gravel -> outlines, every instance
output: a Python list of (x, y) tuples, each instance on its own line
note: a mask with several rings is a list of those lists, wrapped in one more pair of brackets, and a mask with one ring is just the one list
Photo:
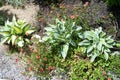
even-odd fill
[(0, 80), (2, 79), (15, 80), (36, 80), (36, 78), (34, 77), (30, 77), (26, 75), (22, 74), (26, 71), (25, 66), (25, 64), (18, 60), (17, 62), (16, 58), (17, 60), (17, 55), (15, 54), (8, 55), (5, 53), (7, 53), (6, 49), (7, 50), (1, 43), (0, 46)]

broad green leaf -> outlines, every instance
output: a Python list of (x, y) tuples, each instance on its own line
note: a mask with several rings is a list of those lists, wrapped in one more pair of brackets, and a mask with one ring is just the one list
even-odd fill
[(65, 45), (64, 43), (61, 53), (63, 58), (65, 59), (67, 55), (69, 47), (69, 44), (67, 42)]
[(109, 56), (108, 54), (105, 50), (104, 52), (104, 56), (107, 61)]
[(84, 33), (84, 38), (88, 38), (86, 39), (91, 40), (94, 39), (92, 38), (96, 36), (92, 36), (95, 34), (93, 32), (87, 31), (85, 32)]
[(75, 47), (76, 45), (76, 43), (75, 42), (71, 40), (70, 43), (71, 45)]
[(120, 47), (120, 43), (116, 43), (116, 46), (119, 47)]
[(107, 43), (111, 44), (112, 43), (115, 41), (113, 39), (109, 39), (108, 41), (107, 39)]
[(29, 30), (30, 30), (30, 25), (28, 24), (21, 29), (25, 30), (22, 32), (24, 33)]
[(28, 32), (27, 30), (25, 34), (28, 35), (33, 34), (31, 33), (35, 32), (35, 30), (28, 30)]
[(93, 46), (89, 46), (87, 49), (87, 53), (89, 53), (95, 48)]
[(17, 26), (18, 26), (17, 21), (15, 16), (13, 16), (12, 21), (13, 24)]
[(81, 26), (77, 26), (76, 32), (77, 31), (79, 31), (83, 28)]
[(12, 44), (13, 46), (15, 43), (15, 39), (18, 38), (14, 35), (11, 36)]
[(54, 30), (54, 29), (50, 27), (46, 27), (44, 28), (45, 30), (50, 32)]
[(96, 54), (95, 54), (91, 56), (90, 62), (94, 62), (94, 61), (97, 56)]
[(10, 34), (10, 32), (8, 31), (1, 31), (0, 34), (4, 36), (9, 36)]
[(67, 34), (66, 37), (66, 38), (70, 38), (71, 36), (71, 34)]
[(97, 46), (97, 48), (100, 52), (102, 49), (102, 43), (100, 41)]
[(9, 37), (5, 37), (2, 41), (1, 43), (6, 43), (9, 39)]
[(100, 37), (105, 37), (106, 33), (105, 32), (101, 32), (100, 35)]
[(90, 44), (88, 40), (84, 40), (79, 43), (78, 44), (79, 46), (90, 45)]
[(102, 44), (106, 47), (108, 48), (112, 48), (112, 45), (107, 44), (105, 41), (105, 39), (101, 39)]
[(30, 43), (30, 40), (26, 38), (25, 41), (28, 43)]
[(22, 29), (16, 26), (15, 26), (11, 28), (14, 28), (15, 31), (14, 32), (18, 34), (21, 34), (22, 33)]

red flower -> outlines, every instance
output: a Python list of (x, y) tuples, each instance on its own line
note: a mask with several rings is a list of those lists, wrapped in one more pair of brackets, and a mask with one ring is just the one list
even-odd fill
[(72, 20), (75, 19), (75, 15), (71, 15), (70, 17)]
[(70, 6), (71, 5), (67, 5), (65, 6), (69, 8)]
[(47, 60), (46, 56), (43, 60), (46, 61), (47, 61)]
[(49, 66), (48, 70), (49, 68), (49, 72), (50, 71), (54, 70), (56, 68), (53, 66)]
[(58, 12), (57, 15), (58, 19), (60, 16), (60, 14)]
[(42, 73), (43, 73), (44, 69), (42, 68), (41, 67), (39, 71)]
[(36, 59), (40, 59), (40, 55), (38, 55), (37, 54)]
[(43, 18), (39, 18), (39, 20), (37, 21), (42, 22), (43, 20)]
[(34, 49), (33, 51), (34, 53), (38, 53), (37, 49)]
[(85, 7), (89, 5), (89, 2), (85, 2), (85, 4), (83, 6)]
[(61, 4), (60, 3), (59, 8), (64, 8), (63, 4)]
[(104, 71), (102, 72), (104, 76), (105, 75), (108, 74)]
[(30, 51), (34, 50), (33, 49), (33, 46), (28, 45), (30, 46), (29, 47)]
[(108, 76), (107, 80), (111, 80), (110, 76), (109, 78)]
[(15, 62), (18, 62), (18, 58), (17, 59), (16, 57)]
[(28, 64), (31, 64), (31, 60), (28, 60)]
[(29, 71), (33, 71), (33, 68), (31, 67), (29, 67)]

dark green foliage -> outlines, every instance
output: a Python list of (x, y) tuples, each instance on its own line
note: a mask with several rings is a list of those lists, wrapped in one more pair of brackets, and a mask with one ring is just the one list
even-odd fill
[(70, 64), (72, 64), (71, 69), (70, 76), (70, 80), (105, 80), (106, 77), (103, 75), (103, 69), (102, 71), (100, 66), (96, 66), (92, 65), (88, 60), (86, 60), (79, 59), (74, 61)]
[(1, 6), (6, 2), (4, 0), (0, 0), (0, 6)]
[(107, 71), (109, 71), (113, 73), (118, 77), (120, 78), (120, 61), (119, 63), (120, 59), (120, 54), (118, 55), (111, 56), (110, 61), (111, 61), (110, 65), (107, 69)]
[(110, 6), (120, 6), (120, 0), (106, 0), (107, 4)]
[(6, 18), (0, 14), (0, 26), (3, 26), (5, 24)]

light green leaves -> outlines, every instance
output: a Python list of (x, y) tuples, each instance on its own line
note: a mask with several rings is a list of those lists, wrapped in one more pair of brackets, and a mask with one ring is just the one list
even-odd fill
[(108, 37), (104, 31), (103, 33), (101, 26), (100, 28), (93, 30), (89, 31), (85, 31), (82, 35), (84, 37), (80, 37), (84, 40), (82, 41), (77, 45), (84, 47), (85, 47), (85, 50), (87, 50), (83, 52), (89, 55), (89, 57), (91, 57), (91, 62), (93, 62), (97, 56), (98, 57), (100, 55), (104, 54), (105, 59), (107, 60), (109, 56), (110, 50), (108, 49), (112, 48), (115, 42), (114, 41), (109, 35)]
[[(68, 50), (77, 46), (77, 43), (75, 42), (77, 37), (78, 38), (79, 38), (79, 34), (81, 34), (81, 31), (82, 27), (80, 26), (76, 26), (75, 22), (64, 21), (57, 19), (56, 18), (56, 23), (54, 25), (50, 24), (49, 23), (49, 27), (45, 27), (46, 33), (45, 31), (46, 37), (45, 35), (46, 39), (45, 41), (46, 41), (50, 44), (52, 44), (50, 45), (55, 47), (53, 48), (58, 48), (56, 49), (61, 50), (59, 52), (65, 60), (66, 56), (67, 57)], [(72, 37), (76, 36), (76, 38), (74, 38)]]
[(29, 43), (30, 42), (29, 39), (25, 36), (28, 36), (32, 34), (34, 31), (35, 33), (35, 30), (31, 30), (30, 27), (30, 25), (26, 23), (22, 20), (16, 20), (15, 16), (13, 16), (12, 22), (8, 21), (6, 22), (4, 28), (3, 27), (0, 31), (0, 33), (3, 37), (2, 42), (5, 43), (11, 44), (19, 47), (22, 47), (26, 44), (24, 43)]
[(67, 55), (69, 47), (69, 44), (67, 43), (62, 46), (62, 50), (61, 53), (63, 58), (65, 59)]

